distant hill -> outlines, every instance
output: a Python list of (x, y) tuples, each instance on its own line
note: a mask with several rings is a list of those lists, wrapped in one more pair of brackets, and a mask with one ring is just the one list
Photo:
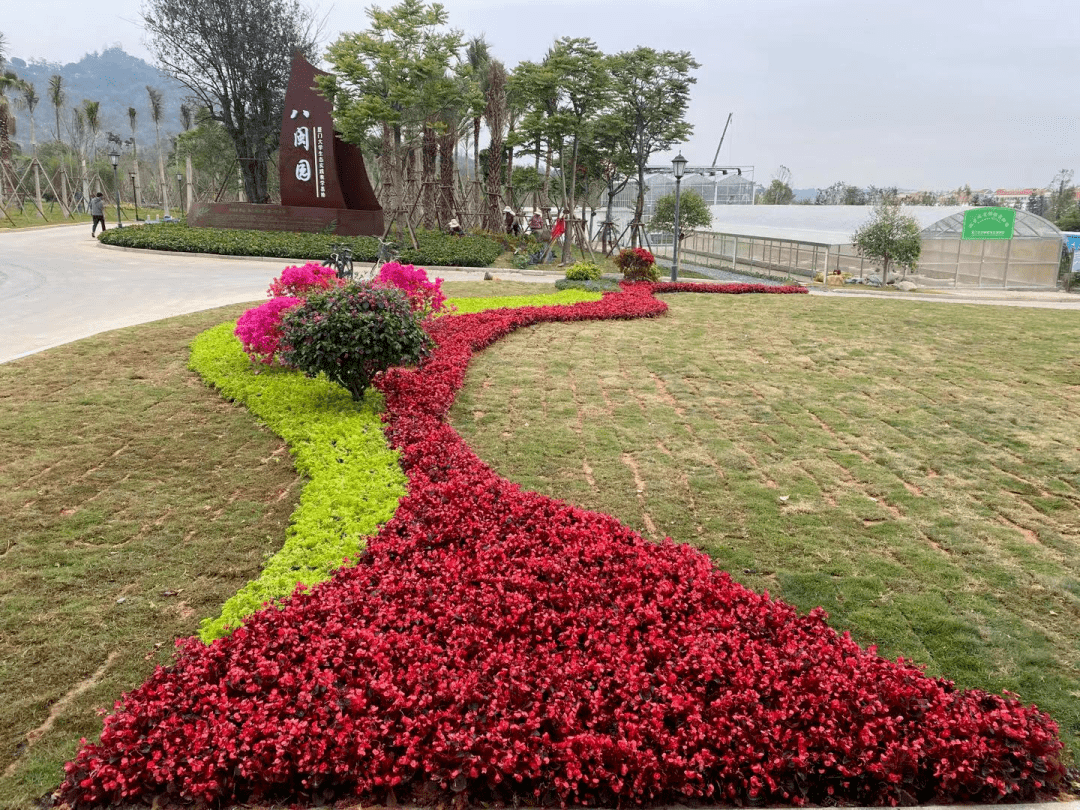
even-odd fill
[[(37, 59), (10, 58), (4, 68), (13, 71), (22, 79), (33, 83), (40, 100), (34, 114), (37, 142), (41, 144), (55, 138), (55, 111), (48, 98), (49, 79), (58, 74), (63, 77), (62, 88), (66, 97), (62, 113), (62, 128), (70, 120), (72, 107), (81, 106), (84, 100), (100, 101), (101, 133), (112, 131), (126, 140), (131, 134), (128, 118), (128, 107), (137, 109), (136, 137), (139, 145), (148, 147), (154, 143), (154, 129), (149, 107), (148, 85), (162, 92), (164, 108), (161, 127), (163, 146), (167, 137), (182, 131), (180, 105), (189, 92), (180, 84), (165, 76), (151, 64), (116, 47), (100, 52), (88, 53), (77, 62), (62, 65)], [(27, 110), (17, 111), (18, 137), (13, 139), (28, 152), (30, 140), (30, 130)]]
[(805, 201), (811, 201), (815, 200), (818, 192), (818, 188), (807, 188), (803, 189), (793, 189), (794, 197), (793, 202), (797, 203)]

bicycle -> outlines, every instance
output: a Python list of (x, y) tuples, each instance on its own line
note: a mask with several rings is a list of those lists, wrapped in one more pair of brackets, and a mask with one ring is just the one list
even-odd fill
[(396, 243), (379, 238), (379, 248), (375, 262), (372, 267), (373, 272), (379, 268), (384, 264), (397, 261), (399, 257), (399, 251)]
[(344, 245), (336, 245), (332, 247), (330, 256), (324, 266), (335, 268), (337, 278), (352, 281), (354, 274), (353, 258), (351, 249)]

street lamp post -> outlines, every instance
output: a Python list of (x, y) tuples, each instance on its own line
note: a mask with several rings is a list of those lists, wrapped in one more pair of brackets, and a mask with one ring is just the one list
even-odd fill
[(122, 228), (120, 201), (119, 194), (118, 166), (120, 155), (115, 150), (109, 153), (110, 162), (114, 170), (114, 185), (116, 193), (117, 219), (117, 228)]
[(178, 184), (178, 188), (181, 211), (182, 214), (185, 213), (184, 208), (183, 179), (183, 175), (180, 173), (176, 173), (176, 179)]
[(140, 221), (138, 210), (138, 206), (136, 186), (136, 174), (133, 172), (128, 172), (131, 180), (135, 210), (135, 220), (136, 222)]
[(674, 233), (673, 260), (671, 276), (671, 281), (675, 283), (678, 279), (680, 232), (680, 204), (681, 180), (688, 162), (680, 153), (673, 159), (672, 164), (676, 181), (676, 190), (674, 216)]

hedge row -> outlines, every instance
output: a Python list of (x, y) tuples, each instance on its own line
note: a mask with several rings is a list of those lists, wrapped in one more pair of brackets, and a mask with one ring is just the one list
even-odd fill
[[(106, 231), (99, 238), (103, 243), (116, 246), (158, 250), (238, 256), (278, 257), (291, 259), (323, 261), (327, 258), (336, 244), (351, 247), (356, 264), (374, 263), (378, 253), (379, 243), (375, 237), (351, 237), (317, 233), (302, 233), (203, 228), (195, 228), (179, 223), (159, 223)], [(495, 240), (481, 236), (452, 237), (439, 232), (417, 231), (418, 249), (413, 249), (406, 241), (400, 252), (399, 260), (405, 265), (487, 267), (501, 254), (502, 248)]]

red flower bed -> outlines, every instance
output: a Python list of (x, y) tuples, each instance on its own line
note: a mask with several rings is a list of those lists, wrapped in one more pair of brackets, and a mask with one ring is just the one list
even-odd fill
[(756, 293), (789, 294), (803, 294), (808, 293), (808, 289), (798, 285), (786, 285), (782, 286), (774, 285), (743, 283), (726, 283), (722, 284), (694, 282), (647, 282), (653, 293), (683, 292), (737, 294)]
[(343, 794), (429, 802), (458, 795), (469, 801), (615, 803), (677, 801), (689, 796), (731, 803), (892, 803), (1028, 800), (1055, 794), (1063, 778), (1057, 727), (1047, 716), (1014, 700), (975, 690), (962, 692), (903, 661), (889, 662), (829, 629), (820, 610), (801, 616), (792, 607), (742, 588), (687, 545), (649, 543), (614, 519), (531, 493), (494, 475), (442, 420), (472, 354), (515, 328), (542, 321), (654, 316), (666, 309), (643, 284), (588, 304), (498, 311), (439, 319), (431, 328), (440, 348), (417, 371), (391, 370), (377, 383), (387, 397), (388, 431), (410, 479), (410, 493), (355, 566), (338, 570), (333, 579), (252, 617), (242, 628), (207, 647), (193, 639), (180, 643), (176, 662), (124, 697), (106, 721), (100, 744), (85, 744), (68, 767), (62, 796), (77, 807), (167, 793), (181, 800), (232, 801), (280, 797), (327, 799)]

